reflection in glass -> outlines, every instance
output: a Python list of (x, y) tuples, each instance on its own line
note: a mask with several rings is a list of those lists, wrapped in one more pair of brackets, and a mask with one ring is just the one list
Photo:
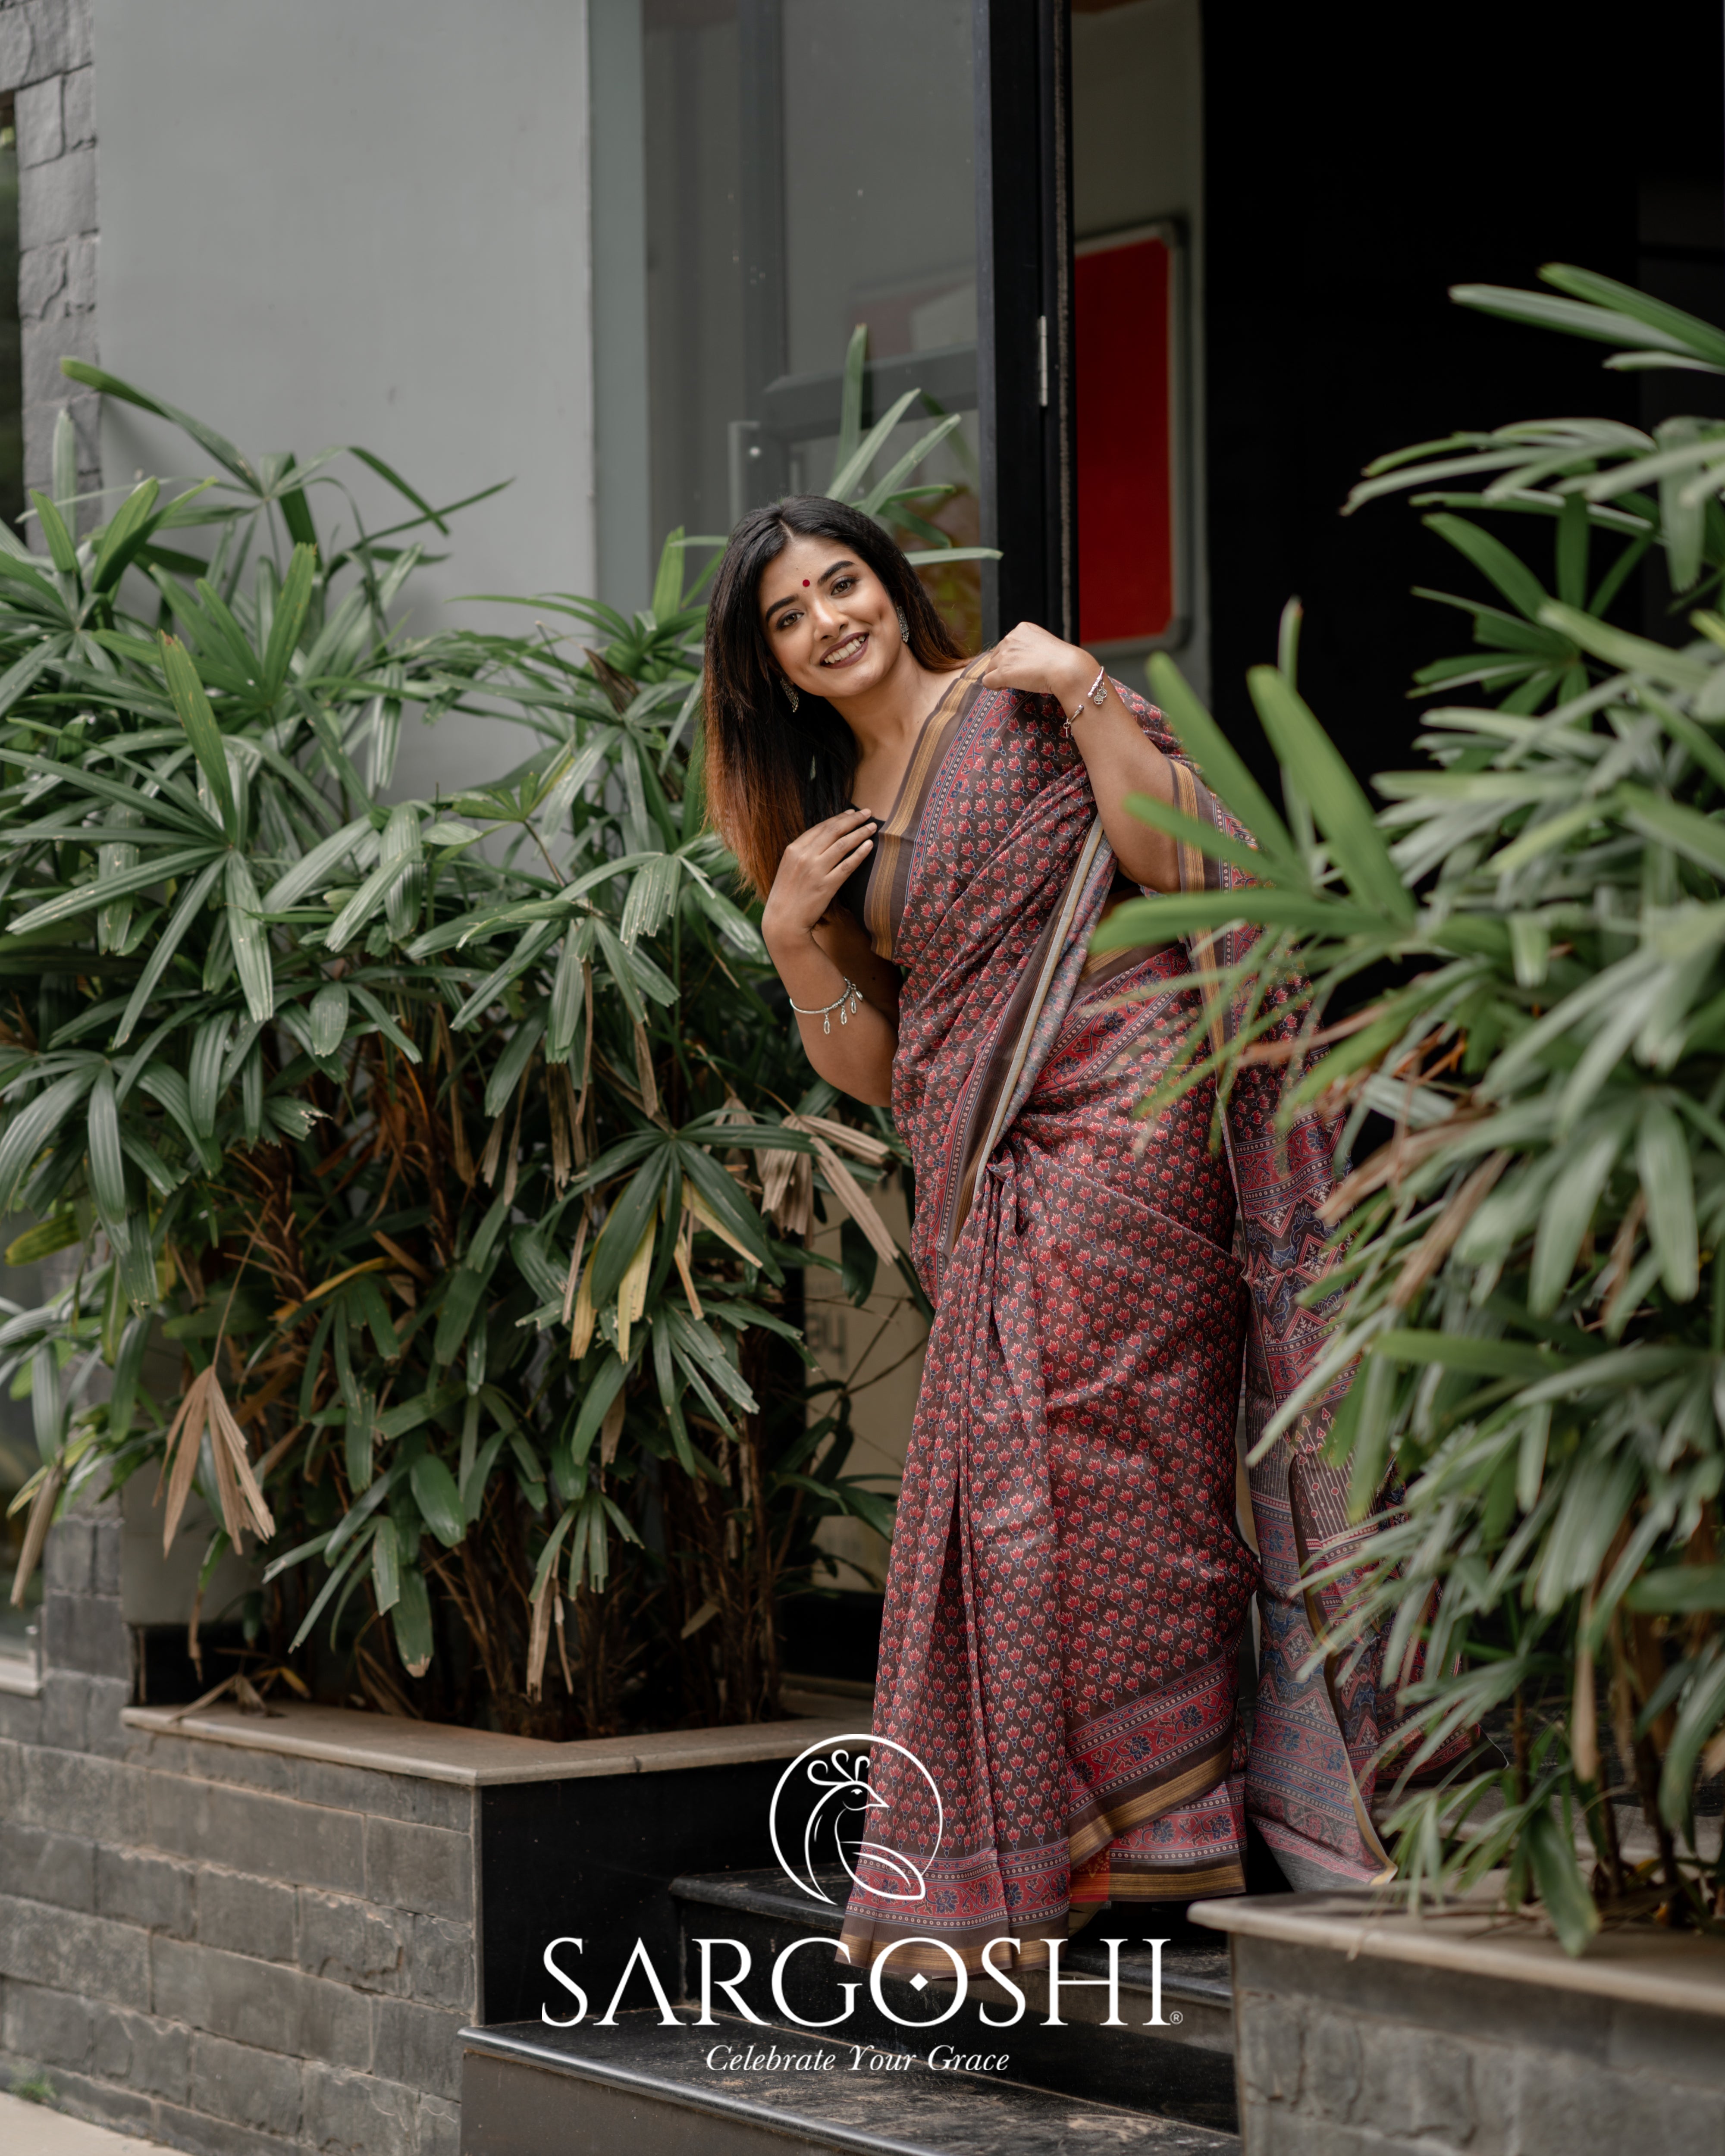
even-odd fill
[(865, 8), (835, 0), (783, 0), (784, 228), (788, 280), (786, 370), (794, 375), (838, 369), (853, 326), (865, 322), (874, 358), (976, 343), (976, 276), (969, 0), (875, 0)]
[[(832, 478), (845, 352), (857, 326), (868, 329), (868, 418), (913, 387), (925, 398), (883, 453), (888, 460), (909, 445), (932, 413), (964, 412), (965, 424), (920, 477), (945, 487), (920, 505), (930, 525), (963, 544), (976, 539), (976, 289), (969, 0), (644, 0), (643, 16), (652, 535), (655, 546), (670, 529), (721, 534), (748, 507), (788, 491), (819, 490)], [(937, 600), (969, 642), (980, 629), (975, 565), (928, 572)]]

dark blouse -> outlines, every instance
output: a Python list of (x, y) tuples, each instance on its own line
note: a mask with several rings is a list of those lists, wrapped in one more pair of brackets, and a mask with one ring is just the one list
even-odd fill
[(917, 734), (907, 767), (886, 819), (875, 821), (875, 846), (864, 865), (852, 873), (838, 896), (863, 927), (877, 956), (891, 961), (898, 925), (902, 914), (921, 812), (932, 779), (981, 689), (980, 675), (990, 654), (984, 654), (953, 675)]
[[(982, 688), (980, 676), (991, 654), (985, 654), (954, 676), (923, 723), (888, 816), (875, 822), (875, 846), (866, 862), (847, 879), (837, 897), (862, 926), (876, 955), (891, 962), (904, 908), (921, 816), (936, 774)], [(1091, 957), (1081, 977), (1088, 993), (1142, 961), (1149, 947), (1137, 947)], [(1137, 896), (1140, 888), (1117, 870), (1107, 910), (1120, 900)]]

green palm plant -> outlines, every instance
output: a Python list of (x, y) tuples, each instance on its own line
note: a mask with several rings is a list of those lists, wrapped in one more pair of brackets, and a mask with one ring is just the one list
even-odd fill
[[(1537, 422), (1424, 444), (1371, 466), (1349, 505), (1412, 487), (1430, 524), (1495, 588), (1491, 598), (1431, 593), (1473, 617), (1476, 649), (1423, 670), (1425, 692), (1471, 688), (1498, 701), (1432, 711), (1420, 768), (1378, 777), (1375, 812), (1296, 690), (1298, 608), (1285, 615), (1280, 664), (1250, 675), (1254, 705), (1281, 769), (1286, 815), (1278, 814), (1165, 658), (1152, 661), (1156, 695), (1214, 788), (1258, 838), (1235, 889), (1136, 902), (1106, 932), (1126, 943), (1256, 923), (1251, 956), (1211, 972), (1209, 994), (1245, 998), (1244, 1022), (1219, 1055), (1195, 1034), (1178, 1089), (1213, 1069), (1224, 1091), (1271, 1024), (1270, 989), (1299, 983), (1307, 1018), (1289, 1070), (1288, 1110), (1319, 1100), (1343, 1121), (1343, 1158), (1374, 1111), (1393, 1135), (1342, 1182), (1328, 1213), (1339, 1236), (1325, 1290), (1337, 1299), (1327, 1352), (1265, 1440), (1293, 1427), (1305, 1404), (1358, 1364), (1330, 1440), (1363, 1519), (1394, 1475), (1405, 1494), (1346, 1568), (1349, 1612), (1323, 1650), (1345, 1657), (1369, 1626), (1387, 1625), (1386, 1669), (1404, 1675), (1411, 1721), (1385, 1748), (1404, 1774), (1389, 1822), (1408, 1897), (1470, 1888), (1502, 1866), (1510, 1902), (1538, 1898), (1571, 1953), (1610, 1914), (1717, 1922), (1725, 1880), (1697, 1845), (1697, 1779), (1725, 1767), (1725, 1569), (1716, 1542), (1725, 1437), (1725, 618), (1707, 608), (1725, 572), (1725, 423), (1684, 418), (1648, 434), (1612, 422)], [(1609, 366), (1725, 372), (1725, 335), (1612, 281), (1561, 266), (1542, 273), (1565, 297), (1465, 286), (1461, 303), (1613, 344)], [(1694, 634), (1656, 642), (1607, 619), (1645, 553), (1661, 554)], [(1430, 1789), (1411, 1784), (1450, 1738), (1483, 1723), (1502, 1729), (1509, 1757), (1476, 1752)], [(1548, 580), (1478, 517), (1548, 529)], [(1620, 1833), (1618, 1799), (1640, 1803), (1656, 1853), (1633, 1861)], [(1217, 848), (1171, 810), (1143, 803), (1149, 820)]]
[[(154, 1468), (170, 1543), (196, 1490), (215, 1517), (202, 1577), (234, 1547), (266, 1560), (245, 1625), (277, 1666), (331, 1640), (377, 1704), (564, 1736), (614, 1727), (634, 1693), (670, 1717), (750, 1719), (778, 1711), (775, 1598), (817, 1578), (819, 1522), (845, 1512), (889, 1530), (890, 1500), (845, 1469), (849, 1403), (804, 1376), (798, 1286), (814, 1207), (845, 1211), (870, 1255), (846, 1280), (866, 1295), (875, 1261), (899, 1256), (865, 1191), (897, 1155), (885, 1118), (839, 1119), (776, 1007), (757, 927), (730, 896), (731, 862), (706, 824), (692, 734), (702, 609), (673, 533), (649, 608), (628, 619), (567, 594), (531, 602), (600, 639), (394, 630), (389, 616), (442, 510), (361, 450), (413, 514), (349, 543), (324, 553), (311, 506), (344, 453), (250, 459), (196, 419), (72, 362), (69, 374), (181, 425), (220, 472), (172, 500), (146, 479), (98, 530), (76, 541), (69, 424), (57, 439), (54, 491), (34, 498), (47, 558), (0, 537), (1, 1207), (34, 1219), (13, 1260), (78, 1249), (74, 1285), (0, 1327), (0, 1376), (29, 1386), (42, 1464), (18, 1496), (30, 1516), (15, 1598), (69, 1494)], [(520, 727), (523, 760), (447, 800), (388, 799), (403, 714), (451, 711)], [(143, 1375), (154, 1338), (182, 1358), (178, 1401), (152, 1399)], [(871, 490), (870, 510), (888, 510), (912, 459)], [(173, 547), (190, 531), (216, 541), (208, 559)], [(856, 444), (859, 488), (886, 434)]]

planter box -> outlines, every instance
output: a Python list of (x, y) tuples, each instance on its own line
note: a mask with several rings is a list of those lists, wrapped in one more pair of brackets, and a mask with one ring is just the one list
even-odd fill
[(129, 1707), (112, 1518), (65, 1523), (53, 1536), (46, 1666), (40, 1684), (0, 1688), (0, 2064), (46, 2071), (65, 2107), (188, 2149), (239, 2156), (353, 2151), (357, 2156), (454, 2156), (459, 2137), (460, 2027), (475, 2021), (537, 2018), (545, 1943), (561, 1933), (588, 1939), (583, 1977), (614, 1982), (638, 1935), (669, 1972), (679, 1934), (667, 1884), (680, 1871), (768, 1862), (768, 1799), (785, 1761), (820, 1735), (859, 1727), (855, 1704), (803, 1698), (815, 1716), (782, 1723), (562, 1745), (300, 1705), (259, 1719), (223, 1707), (177, 1720), (170, 1711)]
[(1725, 2146), (1725, 1941), (1640, 1928), (1604, 1933), (1576, 1960), (1532, 1927), (1464, 1906), (1420, 1919), (1386, 1911), (1365, 1895), (1304, 1894), (1210, 1903), (1193, 1908), (1194, 1919), (1231, 1935), (1240, 2104), (1245, 2156), (1615, 2156), (1644, 2148), (1664, 2156), (1717, 2156)]

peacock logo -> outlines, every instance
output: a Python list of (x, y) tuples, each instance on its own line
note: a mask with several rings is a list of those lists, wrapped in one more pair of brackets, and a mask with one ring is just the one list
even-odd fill
[[(855, 1864), (864, 1857), (899, 1884), (896, 1891), (871, 1876), (867, 1891), (879, 1898), (914, 1904), (925, 1899), (925, 1874), (915, 1862), (882, 1840), (845, 1834), (844, 1822), (890, 1810), (889, 1800), (873, 1793), (868, 1779), (871, 1755), (884, 1749), (899, 1754), (922, 1779), (933, 1801), (937, 1825), (934, 1844), (925, 1861), (931, 1863), (939, 1850), (944, 1824), (943, 1809), (935, 1779), (920, 1759), (905, 1746), (891, 1739), (866, 1733), (850, 1733), (812, 1743), (787, 1767), (775, 1788), (769, 1812), (769, 1830), (774, 1853), (786, 1877), (805, 1895), (830, 1905), (834, 1899), (819, 1881), (818, 1858), (828, 1835), (851, 1883), (860, 1885)], [(800, 1784), (819, 1792), (802, 1830), (799, 1867), (789, 1861), (781, 1834), (780, 1804), (800, 1774)]]

